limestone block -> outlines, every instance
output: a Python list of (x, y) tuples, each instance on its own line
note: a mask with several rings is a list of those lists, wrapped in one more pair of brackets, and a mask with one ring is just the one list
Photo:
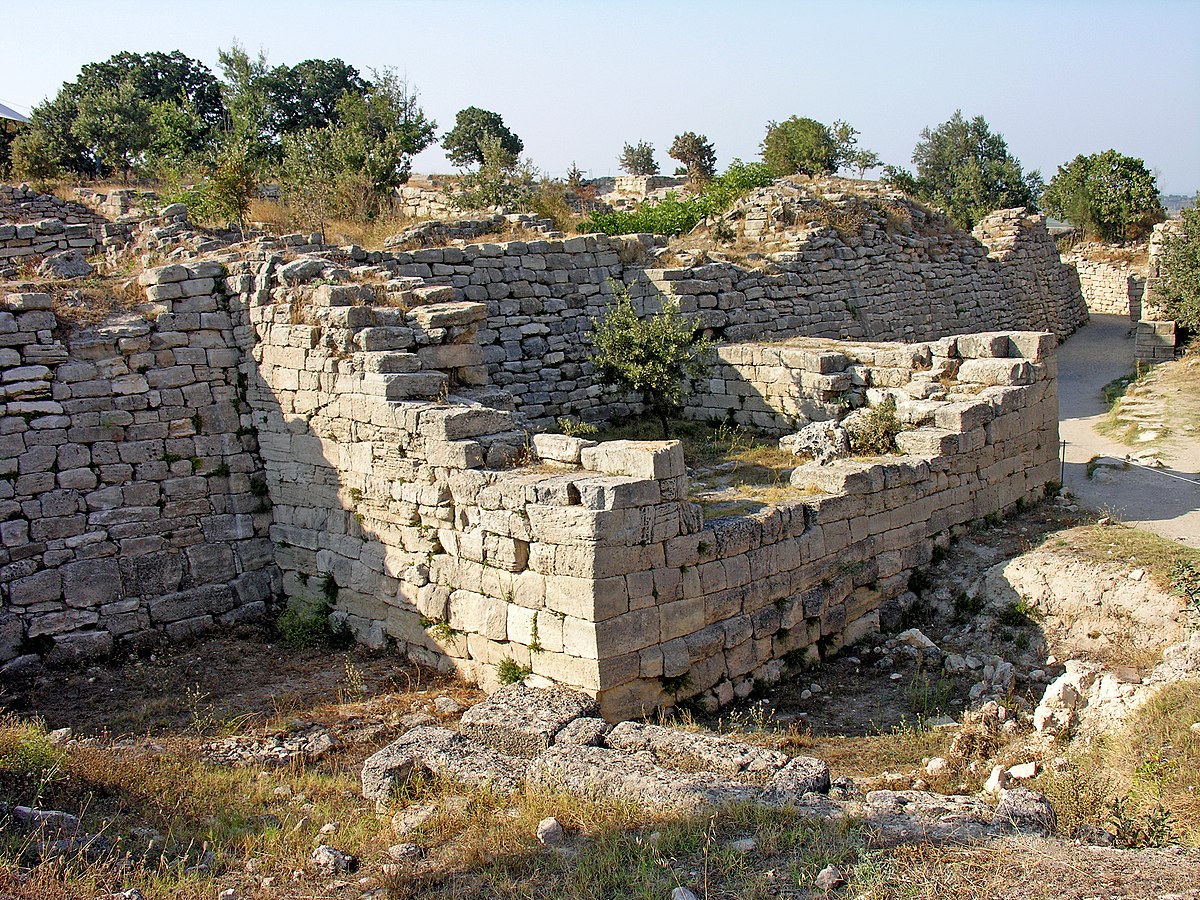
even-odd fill
[(467, 710), (460, 721), (460, 731), (466, 736), (505, 754), (528, 758), (534, 757), (553, 744), (557, 734), (571, 722), (584, 717), (593, 717), (600, 711), (594, 698), (583, 692), (561, 688), (541, 688), (512, 684), (499, 689), (487, 699)]
[(967, 359), (959, 366), (958, 377), (960, 381), (989, 385), (1023, 385), (1033, 383), (1033, 369), (1028, 361), (1007, 359)]
[(593, 510), (606, 510), (641, 507), (658, 504), (662, 498), (658, 482), (641, 478), (614, 476), (592, 476), (594, 477), (575, 479), (574, 484), (579, 493), (581, 506)]
[(673, 478), (686, 474), (681, 441), (621, 441), (605, 442), (581, 450), (581, 460), (585, 469), (602, 472), (611, 475), (622, 475), (640, 478)]
[(503, 792), (515, 791), (523, 780), (524, 761), (501, 754), (467, 737), (444, 728), (425, 726), (414, 729), (367, 759), (361, 772), (361, 791), (364, 799), (386, 802), (415, 775), (425, 773), (473, 787), (484, 787)]
[(970, 334), (959, 335), (956, 342), (958, 353), (964, 360), (1002, 358), (1008, 356), (1009, 350), (1009, 333), (1003, 332), (979, 332)]
[(576, 465), (580, 464), (582, 450), (596, 446), (596, 442), (566, 435), (546, 433), (534, 435), (532, 439), (533, 446), (539, 458), (547, 461), (558, 462)]
[(528, 777), (531, 784), (552, 789), (565, 788), (573, 793), (597, 799), (615, 797), (635, 802), (649, 808), (681, 813), (694, 813), (711, 806), (753, 800), (759, 793), (758, 787), (711, 773), (682, 773), (659, 766), (640, 754), (629, 754), (607, 748), (555, 744), (531, 764)]
[(121, 579), (117, 561), (113, 559), (93, 559), (67, 564), (61, 568), (63, 594), (67, 605), (80, 608), (94, 607), (116, 600), (121, 594)]
[(464, 326), (485, 320), (487, 316), (487, 305), (483, 303), (469, 302), (459, 302), (457, 303), (440, 303), (416, 308), (410, 312), (411, 318), (427, 332), (434, 329)]
[[(630, 753), (649, 752), (658, 764), (668, 768), (690, 771), (702, 770), (742, 779), (751, 783), (761, 783), (767, 779), (778, 777), (789, 762), (787, 755), (781, 752), (752, 746), (727, 738), (680, 731), (644, 723), (628, 721), (619, 723), (608, 733), (605, 742), (610, 748)], [(828, 772), (826, 768), (826, 789), (828, 789)]]

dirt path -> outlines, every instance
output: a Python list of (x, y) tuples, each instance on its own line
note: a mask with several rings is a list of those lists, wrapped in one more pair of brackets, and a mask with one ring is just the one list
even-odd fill
[[(1106, 384), (1133, 371), (1133, 343), (1128, 320), (1120, 316), (1095, 315), (1089, 324), (1077, 332), (1058, 351), (1059, 378), (1060, 437), (1066, 441), (1064, 486), (1087, 506), (1110, 513), (1128, 523), (1200, 548), (1200, 488), (1180, 479), (1200, 480), (1200, 441), (1174, 441), (1164, 445), (1161, 452), (1164, 468), (1148, 471), (1133, 465), (1122, 467), (1122, 462), (1132, 449), (1097, 432), (1096, 427), (1108, 412), (1100, 393)], [(1088, 478), (1088, 461), (1100, 456), (1102, 465)]]

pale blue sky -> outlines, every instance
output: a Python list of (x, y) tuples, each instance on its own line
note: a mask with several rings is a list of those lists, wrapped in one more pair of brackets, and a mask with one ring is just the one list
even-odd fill
[[(705, 133), (714, 141), (722, 166), (734, 157), (755, 158), (766, 121), (800, 114), (826, 122), (845, 118), (861, 131), (861, 143), (892, 163), (907, 164), (922, 127), (941, 123), (957, 109), (985, 117), (1027, 169), (1040, 168), (1047, 178), (1075, 154), (1114, 149), (1145, 159), (1167, 193), (1191, 193), (1200, 188), (1200, 4), (1199, 0), (943, 2), (651, 2), (498, 2), (244, 0), (92, 2), (8, 0), (2, 19), (7, 38), (0, 59), (0, 100), (23, 110), (51, 95), (83, 65), (121, 51), (180, 50), (216, 68), (217, 50), (238, 38), (251, 52), (263, 47), (274, 64), (338, 56), (362, 70), (394, 66), (418, 89), (423, 106), (445, 132), (458, 109), (472, 104), (500, 112), (540, 169), (560, 176), (573, 161), (592, 175), (616, 174), (616, 157), (624, 141), (652, 141), (665, 172), (675, 165), (665, 153), (673, 135), (686, 129)], [(436, 147), (418, 156), (415, 171), (451, 171)]]

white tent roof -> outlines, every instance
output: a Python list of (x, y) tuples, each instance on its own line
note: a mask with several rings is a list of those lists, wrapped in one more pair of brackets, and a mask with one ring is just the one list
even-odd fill
[(29, 118), (6, 106), (0, 102), (0, 119), (8, 119), (20, 122), (28, 122)]

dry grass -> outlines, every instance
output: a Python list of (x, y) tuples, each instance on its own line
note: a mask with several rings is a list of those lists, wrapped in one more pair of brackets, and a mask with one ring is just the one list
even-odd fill
[[(324, 229), (325, 242), (337, 245), (357, 244), (368, 250), (381, 250), (386, 240), (420, 221), (406, 216), (392, 214), (377, 216), (371, 219), (336, 219), (326, 222)], [(251, 200), (247, 221), (263, 224), (269, 230), (277, 233), (310, 232), (315, 229), (300, 224), (286, 205), (274, 200), (258, 198)]]
[(1093, 525), (1062, 532), (1056, 538), (1077, 555), (1103, 563), (1114, 563), (1144, 569), (1159, 588), (1169, 592), (1175, 588), (1171, 572), (1177, 564), (1186, 562), (1200, 567), (1200, 551), (1149, 532), (1120, 525)]
[[(773, 897), (777, 870), (804, 884), (828, 863), (854, 863), (862, 846), (855, 832), (835, 823), (805, 821), (792, 810), (724, 809), (708, 817), (673, 817), (607, 796), (589, 800), (551, 790), (528, 789), (511, 797), (434, 780), (411, 783), (395, 804), (435, 804), (438, 812), (413, 832), (399, 838), (388, 825), (390, 811), (382, 815), (357, 795), (357, 771), (367, 750), (342, 752), (314, 766), (261, 771), (208, 766), (197, 758), (197, 739), (178, 736), (160, 741), (161, 750), (122, 750), (106, 747), (54, 747), (36, 723), (0, 721), (0, 789), (4, 797), (82, 813), (86, 829), (117, 841), (117, 850), (132, 853), (128, 867), (71, 856), (33, 869), (34, 840), (7, 832), (0, 838), (0, 879), (11, 885), (24, 876), (22, 897), (91, 897), (136, 886), (148, 897), (210, 898), (226, 887), (256, 897), (263, 878), (274, 878), (271, 897), (330, 897), (328, 881), (307, 863), (325, 822), (337, 822), (337, 831), (323, 840), (359, 858), (361, 887), (383, 887), (388, 897), (608, 897), (665, 896), (675, 885), (709, 886), (710, 896)], [(547, 852), (536, 839), (537, 822), (553, 814), (567, 830), (570, 854)], [(401, 838), (424, 847), (426, 859), (394, 868), (385, 850)], [(154, 828), (164, 837), (167, 853), (147, 853), (134, 828)], [(749, 836), (759, 841), (758, 858), (731, 850), (728, 841)], [(186, 871), (209, 852), (206, 871)]]

